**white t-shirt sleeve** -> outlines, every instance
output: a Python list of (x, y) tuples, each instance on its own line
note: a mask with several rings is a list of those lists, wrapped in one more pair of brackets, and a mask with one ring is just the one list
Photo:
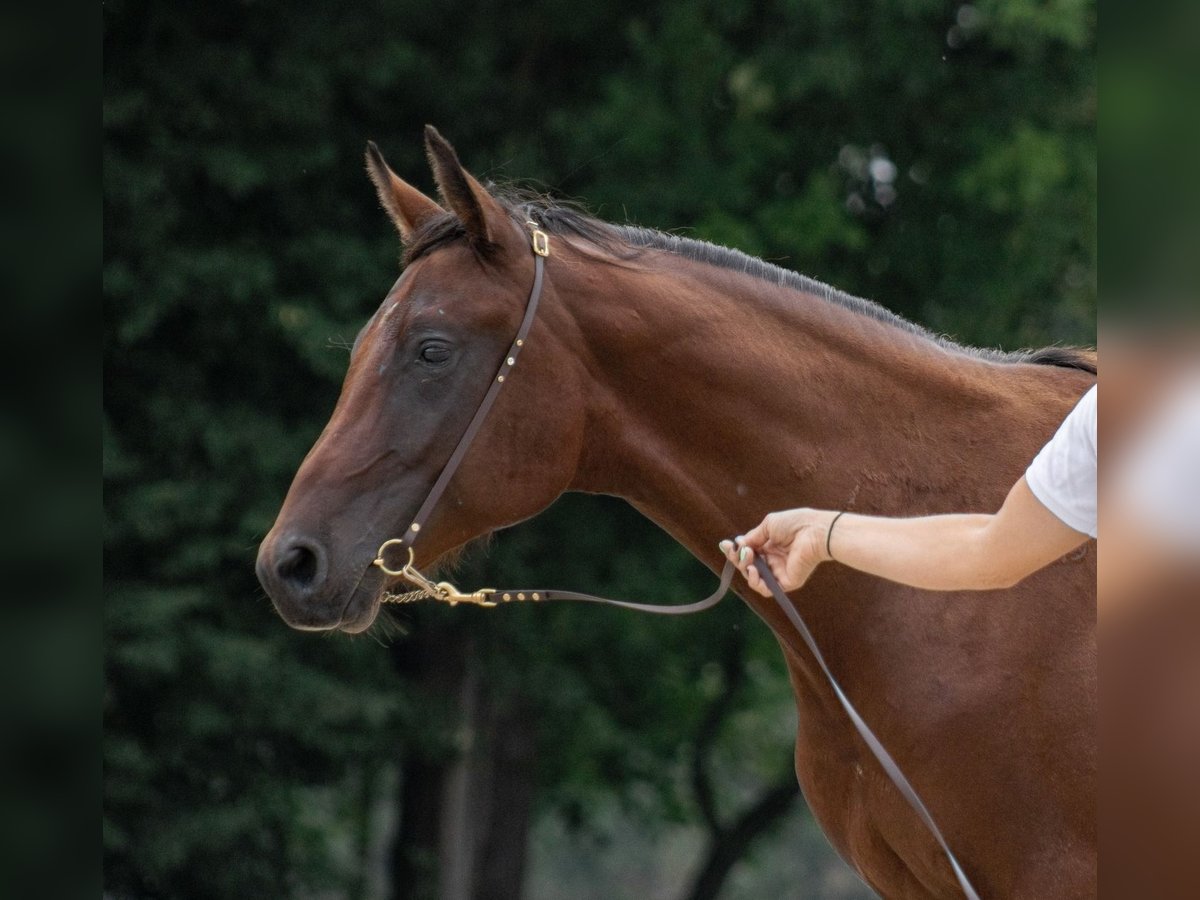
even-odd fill
[(1052, 438), (1038, 453), (1025, 473), (1027, 483), (1038, 500), (1058, 518), (1074, 530), (1097, 537), (1097, 388), (1094, 384), (1083, 396)]

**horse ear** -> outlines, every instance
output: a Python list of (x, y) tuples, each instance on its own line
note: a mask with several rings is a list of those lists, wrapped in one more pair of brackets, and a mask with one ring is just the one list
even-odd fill
[(381, 203), (398, 229), (403, 241), (408, 241), (417, 228), (431, 217), (445, 212), (438, 204), (399, 178), (389, 167), (375, 143), (369, 140), (366, 153), (367, 171), (376, 188)]
[(465, 170), (453, 148), (432, 125), (426, 125), (425, 132), (426, 149), (437, 186), (444, 202), (462, 223), (469, 241), (475, 248), (483, 248), (498, 242), (507, 215), (501, 206), (476, 179)]

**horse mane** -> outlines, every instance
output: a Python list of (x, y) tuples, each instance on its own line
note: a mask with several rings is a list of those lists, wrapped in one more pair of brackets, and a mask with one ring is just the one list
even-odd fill
[[(691, 238), (634, 225), (616, 225), (592, 217), (576, 206), (534, 192), (488, 185), (494, 197), (517, 223), (531, 221), (551, 235), (577, 237), (620, 261), (636, 259), (645, 248), (669, 252), (688, 259), (742, 273), (822, 299), (933, 342), (942, 348), (994, 362), (1031, 364), (1069, 368), (1097, 374), (1096, 352), (1078, 348), (1057, 346), (1013, 351), (965, 346), (902, 317), (874, 301), (850, 294), (817, 280), (738, 250)], [(465, 237), (464, 225), (450, 213), (429, 219), (415, 232), (405, 250), (403, 262), (406, 267), (441, 246)]]

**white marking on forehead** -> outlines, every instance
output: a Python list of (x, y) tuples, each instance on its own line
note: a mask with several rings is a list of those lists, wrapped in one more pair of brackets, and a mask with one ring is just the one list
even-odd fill
[[(396, 280), (385, 296), (385, 300), (393, 295), (397, 292), (408, 273), (406, 269)], [(400, 301), (396, 299), (384, 314), (386, 316), (391, 314), (395, 309), (399, 305)]]

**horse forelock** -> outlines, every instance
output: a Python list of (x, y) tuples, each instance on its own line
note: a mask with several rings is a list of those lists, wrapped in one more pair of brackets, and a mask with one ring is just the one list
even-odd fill
[(457, 217), (449, 213), (431, 216), (416, 228), (405, 245), (402, 261), (404, 267), (411, 265), (421, 258), (428, 255), (438, 248), (465, 238), (466, 234), (465, 227)]

